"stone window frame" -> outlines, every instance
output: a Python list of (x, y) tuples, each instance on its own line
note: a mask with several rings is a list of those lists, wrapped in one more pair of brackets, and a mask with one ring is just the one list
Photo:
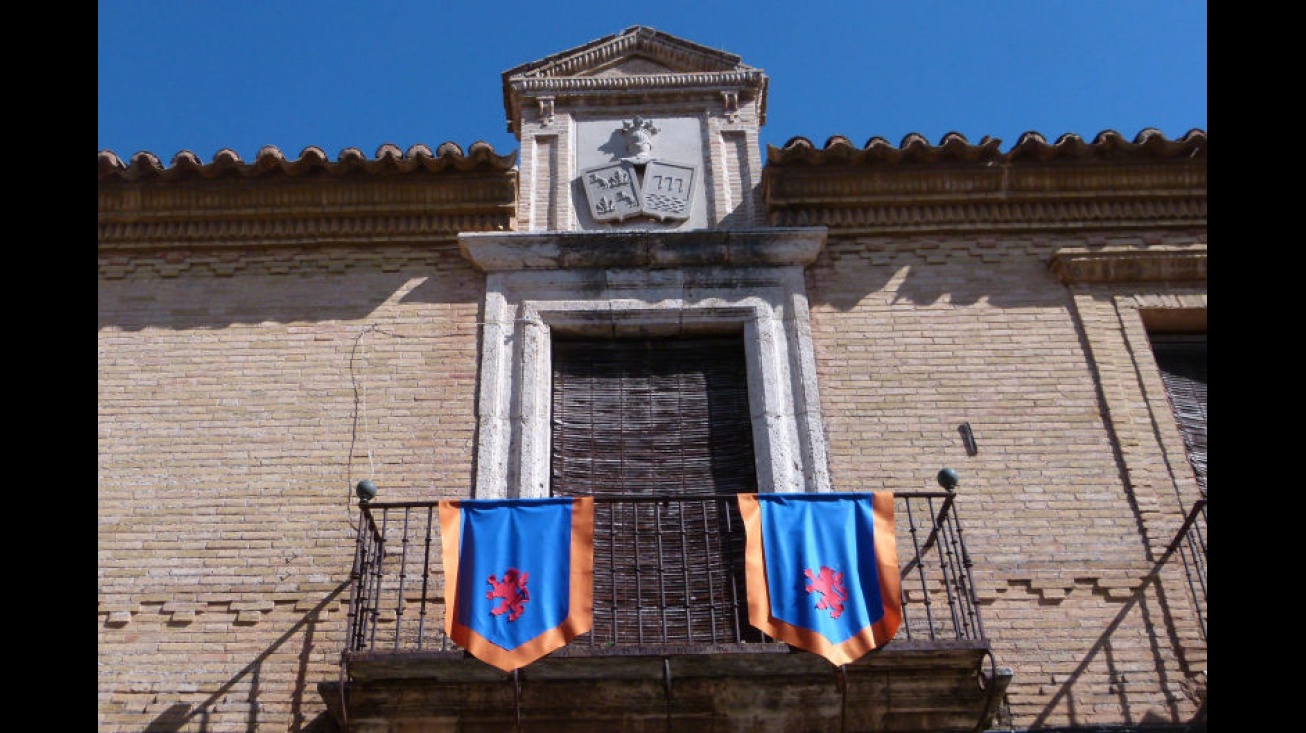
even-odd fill
[(668, 336), (710, 333), (741, 333), (744, 343), (758, 485), (760, 492), (831, 492), (827, 446), (819, 397), (804, 272), (825, 245), (826, 228), (806, 228), (643, 233), (495, 232), (461, 234), (458, 241), (463, 254), (486, 274), (478, 387), (475, 499), (532, 498), (549, 496), (551, 451), (551, 339), (553, 334), (593, 336)]

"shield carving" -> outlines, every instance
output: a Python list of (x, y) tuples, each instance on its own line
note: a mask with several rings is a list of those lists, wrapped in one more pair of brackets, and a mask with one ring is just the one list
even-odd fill
[(690, 206), (696, 169), (694, 166), (683, 165), (654, 159), (648, 163), (644, 172), (641, 190), (642, 194), (640, 209), (642, 213), (662, 220), (673, 219), (687, 219), (690, 214)]
[(633, 165), (625, 161), (584, 169), (581, 178), (589, 205), (591, 215), (595, 221), (620, 221), (640, 214), (640, 185)]

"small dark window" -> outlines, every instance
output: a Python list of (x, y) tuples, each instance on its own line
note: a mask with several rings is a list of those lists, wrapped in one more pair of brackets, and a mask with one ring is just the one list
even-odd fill
[(1207, 480), (1207, 342), (1206, 334), (1150, 334), (1153, 350), (1179, 428), (1202, 495), (1206, 496)]
[(552, 345), (553, 364), (551, 492), (555, 495), (590, 495), (620, 500), (595, 502), (594, 642), (668, 644), (756, 641), (757, 632), (743, 622), (743, 532), (733, 494), (757, 491), (744, 347), (741, 335), (717, 337), (657, 339), (555, 339)]

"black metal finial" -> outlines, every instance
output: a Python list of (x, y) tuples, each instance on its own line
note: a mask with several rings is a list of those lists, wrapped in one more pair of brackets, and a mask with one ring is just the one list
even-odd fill
[(954, 490), (959, 481), (959, 474), (953, 469), (945, 467), (938, 472), (937, 477), (937, 481), (945, 490), (950, 491)]
[(365, 479), (358, 482), (355, 489), (355, 492), (361, 503), (366, 503), (372, 500), (377, 494), (377, 488), (374, 482), (368, 479)]

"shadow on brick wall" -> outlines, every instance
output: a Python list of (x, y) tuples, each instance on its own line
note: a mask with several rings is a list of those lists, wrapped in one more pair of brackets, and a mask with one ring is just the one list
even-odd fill
[(122, 277), (100, 277), (98, 289), (98, 327), (133, 331), (154, 327), (175, 330), (218, 329), (236, 324), (309, 323), (362, 320), (406, 288), (400, 302), (407, 304), (475, 303), (481, 299), (485, 279), (458, 251), (456, 245), (451, 244), (425, 251), (406, 250), (395, 255), (393, 261), (376, 254), (375, 259), (353, 259), (321, 252), (302, 254), (282, 272), (252, 265), (228, 277), (218, 277), (198, 265), (166, 276), (156, 275), (155, 260), (162, 261), (166, 255), (141, 255), (131, 260), (132, 272)]
[[(250, 681), (248, 699), (244, 701), (246, 720), (245, 730), (252, 732), (260, 729), (259, 708), (259, 680), (263, 664), (302, 631), (303, 635), (295, 683), (290, 702), (291, 718), (287, 733), (337, 733), (339, 727), (325, 710), (308, 721), (302, 711), (310, 658), (316, 629), (321, 612), (348, 588), (349, 582), (345, 581), (330, 592), (246, 666), (198, 704), (175, 703), (153, 719), (144, 729), (144, 733), (176, 733), (184, 728), (205, 733), (210, 731), (210, 718), (218, 711), (227, 716), (239, 703), (223, 700), (223, 696), (244, 680)], [(224, 722), (222, 729), (230, 729), (229, 725)]]
[[(1107, 667), (1111, 681), (1111, 690), (1117, 695), (1121, 710), (1129, 711), (1127, 670), (1114, 659), (1112, 637), (1129, 614), (1136, 609), (1143, 617), (1143, 626), (1153, 638), (1149, 639), (1157, 661), (1155, 669), (1162, 690), (1170, 685), (1164, 665), (1159, 660), (1163, 645), (1175, 650), (1183, 673), (1188, 677), (1178, 685), (1198, 708), (1187, 721), (1182, 721), (1179, 709), (1175, 702), (1142, 711), (1139, 722), (1129, 724), (1128, 730), (1137, 725), (1146, 726), (1148, 731), (1169, 732), (1205, 731), (1207, 718), (1205, 670), (1196, 670), (1183, 653), (1184, 646), (1178, 636), (1170, 610), (1171, 602), (1161, 581), (1161, 571), (1173, 554), (1174, 544), (1155, 560), (1152, 568), (1096, 641), (1033, 721), (1029, 728), (1043, 729), (1062, 703), (1069, 706), (1069, 716), (1073, 725), (1076, 716), (1074, 686), (1083, 678), (1094, 660), (1101, 656)], [(1146, 602), (1150, 590), (1154, 593), (1155, 603)], [(1160, 618), (1151, 618), (1156, 613)]]

